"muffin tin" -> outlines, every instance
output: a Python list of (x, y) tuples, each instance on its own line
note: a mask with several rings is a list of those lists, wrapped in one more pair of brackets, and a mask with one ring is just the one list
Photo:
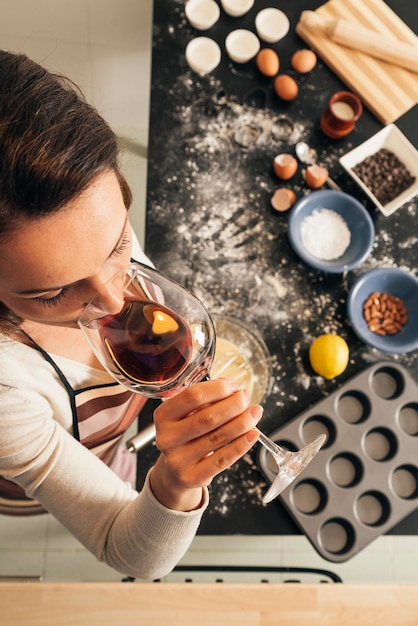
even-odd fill
[[(392, 362), (377, 362), (351, 379), (337, 390), (270, 435), (273, 440), (290, 450), (296, 450), (312, 440), (320, 433), (327, 434), (327, 441), (311, 463), (279, 498), (320, 555), (328, 561), (337, 562), (347, 561), (376, 538), (389, 530), (418, 507), (418, 387), (405, 368)], [(258, 454), (259, 467), (268, 482), (272, 482), (277, 474), (277, 468), (269, 453), (260, 447)]]

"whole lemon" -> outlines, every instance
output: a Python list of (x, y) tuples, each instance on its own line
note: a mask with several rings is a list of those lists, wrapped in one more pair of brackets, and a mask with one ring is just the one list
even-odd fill
[(312, 368), (316, 373), (327, 379), (332, 379), (338, 376), (344, 372), (348, 364), (349, 358), (349, 348), (346, 342), (341, 336), (334, 334), (325, 334), (316, 338), (311, 345), (309, 351), (309, 357)]

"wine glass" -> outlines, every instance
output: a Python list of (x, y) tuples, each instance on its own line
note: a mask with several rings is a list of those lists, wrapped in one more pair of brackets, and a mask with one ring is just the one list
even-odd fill
[[(175, 395), (185, 388), (208, 377), (213, 358), (215, 345), (215, 328), (209, 313), (201, 301), (184, 287), (147, 266), (134, 262), (116, 274), (107, 284), (110, 293), (119, 293), (123, 299), (122, 306), (114, 299), (98, 294), (91, 300), (78, 320), (78, 324), (97, 358), (111, 376), (126, 387), (142, 395), (153, 398), (165, 398)], [(270, 502), (294, 480), (313, 458), (325, 441), (325, 435), (320, 435), (316, 440), (297, 452), (290, 452), (280, 447), (259, 430), (259, 442), (267, 448), (277, 463), (279, 471), (275, 480), (263, 497), (263, 503)]]

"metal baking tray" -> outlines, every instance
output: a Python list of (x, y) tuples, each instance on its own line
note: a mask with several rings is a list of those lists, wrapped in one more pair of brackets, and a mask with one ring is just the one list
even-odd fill
[[(269, 434), (273, 440), (290, 450), (297, 450), (323, 432), (328, 436), (323, 447), (311, 463), (280, 497), (281, 501), (320, 555), (328, 561), (343, 562), (351, 558), (376, 538), (389, 530), (418, 507), (418, 387), (405, 368), (392, 362), (376, 362), (348, 381), (337, 390), (302, 413), (289, 423)], [(270, 484), (277, 474), (277, 467), (268, 452), (260, 447), (258, 454), (258, 466)]]

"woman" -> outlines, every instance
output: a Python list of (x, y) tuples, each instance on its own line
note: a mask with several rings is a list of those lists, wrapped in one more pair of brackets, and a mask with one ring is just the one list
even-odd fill
[(14, 499), (15, 508), (46, 508), (97, 557), (124, 574), (152, 580), (169, 572), (188, 548), (208, 502), (207, 488), (213, 477), (243, 456), (257, 440), (256, 424), (262, 415), (262, 407), (249, 405), (249, 394), (228, 380), (201, 382), (163, 403), (155, 412), (156, 443), (161, 455), (149, 472), (145, 486), (139, 495), (107, 467), (120, 436), (135, 418), (144, 400), (118, 385), (99, 365), (75, 323), (89, 299), (98, 291), (103, 299), (120, 299), (121, 295), (107, 290), (104, 283), (133, 258), (147, 262), (131, 230), (127, 214), (132, 195), (118, 167), (118, 150), (115, 136), (106, 123), (68, 81), (54, 76), (24, 56), (0, 51), (0, 470), (4, 512), (7, 503)]

